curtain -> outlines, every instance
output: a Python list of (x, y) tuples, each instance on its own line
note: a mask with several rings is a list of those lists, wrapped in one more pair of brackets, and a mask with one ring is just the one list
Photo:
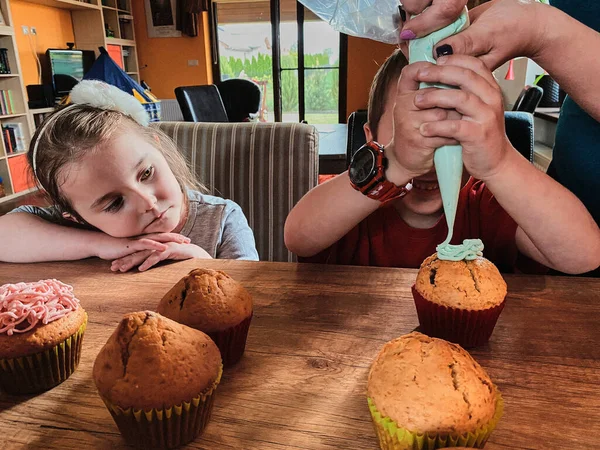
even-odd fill
[(199, 15), (204, 11), (208, 11), (209, 5), (209, 0), (176, 0), (177, 12), (177, 29), (181, 31), (185, 35), (193, 37), (197, 36), (199, 32), (199, 22), (200, 18)]

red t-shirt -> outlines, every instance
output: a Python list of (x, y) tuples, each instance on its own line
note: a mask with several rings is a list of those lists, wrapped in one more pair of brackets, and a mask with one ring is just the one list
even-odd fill
[[(412, 228), (403, 221), (391, 202), (377, 210), (361, 222), (339, 241), (313, 257), (299, 259), (303, 262), (386, 267), (419, 268), (424, 259), (434, 253), (438, 244), (444, 241), (447, 235), (447, 225), (443, 214), (434, 227), (427, 229)], [(484, 242), (484, 256), (493, 262), (501, 272), (514, 272), (519, 254), (516, 245), (515, 236), (517, 224), (500, 205), (482, 181), (470, 178), (460, 192), (452, 244), (459, 244), (465, 239), (479, 238)], [(540, 267), (536, 267), (525, 271), (538, 272)], [(529, 266), (528, 260), (523, 265)]]

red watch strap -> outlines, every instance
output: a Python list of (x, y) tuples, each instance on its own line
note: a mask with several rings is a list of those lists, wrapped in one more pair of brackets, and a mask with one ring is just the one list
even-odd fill
[(378, 200), (381, 202), (385, 202), (393, 199), (400, 198), (404, 196), (408, 193), (410, 189), (405, 186), (397, 186), (393, 183), (384, 179), (383, 181), (377, 182), (375, 184), (372, 188), (363, 192), (367, 197)]

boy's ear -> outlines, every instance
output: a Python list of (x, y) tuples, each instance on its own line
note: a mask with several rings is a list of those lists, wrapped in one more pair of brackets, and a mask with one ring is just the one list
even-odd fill
[(373, 134), (368, 123), (366, 123), (363, 125), (363, 129), (366, 137), (366, 141), (369, 142), (373, 140)]

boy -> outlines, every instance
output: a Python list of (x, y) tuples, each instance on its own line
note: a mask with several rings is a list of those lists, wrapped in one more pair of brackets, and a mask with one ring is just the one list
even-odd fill
[[(524, 255), (544, 265), (566, 273), (579, 273), (594, 269), (600, 265), (600, 230), (582, 204), (567, 190), (536, 169), (513, 148), (504, 133), (504, 115), (501, 91), (491, 73), (475, 58), (459, 55), (439, 57), (437, 65), (419, 63), (408, 66), (402, 53), (396, 50), (378, 71), (370, 92), (368, 122), (365, 126), (366, 141), (376, 141), (383, 145), (385, 184), (377, 187), (386, 194), (379, 200), (359, 192), (358, 179), (370, 171), (354, 160), (354, 180), (346, 172), (315, 188), (305, 195), (289, 214), (285, 227), (285, 244), (304, 261), (325, 263), (415, 268), (446, 238), (447, 230), (439, 188), (433, 165), (433, 153), (437, 147), (461, 142), (466, 169), (460, 194), (452, 243), (457, 244), (468, 238), (480, 238), (485, 246), (484, 254), (504, 272), (514, 272), (519, 255)], [(422, 81), (448, 83), (461, 89), (418, 89)]]

